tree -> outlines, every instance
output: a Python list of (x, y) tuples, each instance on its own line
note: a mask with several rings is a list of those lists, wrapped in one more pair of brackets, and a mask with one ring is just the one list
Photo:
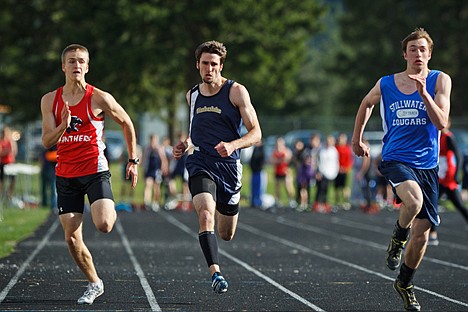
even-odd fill
[(344, 14), (340, 21), (341, 36), (343, 41), (343, 46), (338, 56), (334, 71), (343, 76), (348, 83), (343, 88), (340, 93), (340, 102), (356, 103), (348, 107), (347, 114), (354, 114), (361, 100), (379, 78), (383, 75), (404, 70), (404, 64), (400, 43), (403, 38), (417, 27), (423, 27), (429, 32), (435, 43), (434, 50), (430, 64), (430, 68), (441, 69), (452, 77), (453, 85), (451, 114), (459, 117), (466, 116), (468, 112), (464, 109), (463, 84), (468, 78), (465, 69), (467, 65), (468, 35), (466, 28), (468, 21), (468, 2), (461, 0), (452, 0), (433, 2), (429, 3), (422, 0), (407, 1), (403, 0), (386, 0), (378, 1), (364, 0), (360, 1), (344, 0)]
[(81, 43), (88, 47), (91, 56), (90, 69), (87, 80), (110, 92), (133, 114), (148, 111), (160, 112), (169, 121), (173, 120), (176, 107), (185, 91), (199, 81), (198, 73), (195, 68), (194, 51), (197, 45), (205, 41), (215, 39), (226, 43), (229, 52), (228, 61), (224, 69), (225, 74), (247, 86), (258, 111), (267, 111), (272, 108), (281, 108), (296, 92), (295, 76), (306, 54), (306, 41), (320, 29), (319, 17), (325, 9), (315, 1), (292, 0), (287, 2), (263, 0), (227, 1), (221, 2), (152, 0), (154, 1), (107, 0), (90, 2), (58, 0), (52, 2), (45, 0), (17, 1), (11, 0), (0, 3), (2, 46), (0, 50), (0, 102), (12, 105), (16, 118), (31, 119), (38, 118), (40, 96), (61, 84), (64, 78), (59, 70), (60, 66), (59, 53), (69, 43)]

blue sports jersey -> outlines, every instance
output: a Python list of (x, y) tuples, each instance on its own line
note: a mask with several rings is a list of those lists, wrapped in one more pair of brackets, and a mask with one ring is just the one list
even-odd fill
[[(385, 161), (398, 161), (404, 163), (413, 168), (418, 169), (429, 169), (434, 168), (438, 165), (439, 147), (439, 139), (440, 133), (431, 121), (427, 113), (425, 104), (417, 91), (409, 95), (400, 92), (395, 83), (394, 75), (382, 77), (380, 84), (381, 95), (380, 108), (384, 133), (382, 152), (382, 159)], [(441, 71), (431, 70), (426, 79), (426, 89), (434, 99), (436, 80)]]
[[(229, 98), (230, 89), (235, 81), (227, 80), (218, 93), (211, 96), (205, 96), (200, 93), (198, 85), (192, 88), (190, 95), (191, 104), (190, 115), (190, 138), (195, 147), (201, 152), (214, 157), (221, 157), (214, 148), (220, 141), (229, 142), (241, 138), (241, 131), (242, 119), (239, 109), (232, 104)], [(230, 159), (240, 159), (240, 151), (237, 150), (230, 155)]]

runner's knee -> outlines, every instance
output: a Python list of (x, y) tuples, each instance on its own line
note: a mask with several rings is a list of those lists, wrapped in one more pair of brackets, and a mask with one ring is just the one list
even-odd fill
[(65, 240), (68, 246), (74, 248), (82, 242), (82, 237), (72, 234), (66, 234), (65, 236)]
[(214, 226), (214, 214), (210, 211), (207, 209), (203, 209), (199, 211), (198, 216), (199, 220), (199, 224), (202, 229), (212, 229)]
[(418, 214), (420, 211), (422, 207), (422, 201), (420, 201), (414, 198), (411, 198), (411, 199), (404, 202), (404, 206), (405, 206), (409, 214), (413, 215), (413, 216)]
[(111, 232), (114, 223), (106, 220), (106, 221), (101, 222), (95, 225), (97, 230), (101, 231), (99, 232), (107, 233)]
[(231, 241), (234, 237), (234, 231), (233, 231), (229, 229), (222, 231), (218, 231), (220, 238), (226, 241)]

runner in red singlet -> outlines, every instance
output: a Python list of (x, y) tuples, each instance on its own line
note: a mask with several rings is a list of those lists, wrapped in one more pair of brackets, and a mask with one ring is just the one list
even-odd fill
[(65, 233), (65, 237), (71, 256), (90, 282), (83, 296), (78, 299), (78, 304), (92, 304), (95, 298), (103, 294), (104, 286), (96, 271), (91, 255), (83, 240), (82, 227), (85, 195), (88, 196), (92, 218), (96, 228), (102, 232), (107, 233), (111, 231), (116, 220), (116, 215), (111, 187), (109, 166), (104, 154), (105, 145), (102, 139), (104, 132), (104, 115), (109, 116), (122, 127), (128, 149), (129, 161), (126, 170), (126, 176), (132, 180), (132, 189), (136, 186), (138, 175), (137, 165), (139, 161), (137, 155), (135, 130), (132, 121), (124, 109), (116, 101), (112, 95), (86, 83), (85, 76), (89, 69), (89, 54), (86, 47), (75, 43), (66, 47), (62, 53), (62, 70), (65, 75), (65, 85), (44, 95), (41, 100), (42, 124), (42, 143), (47, 148), (57, 144), (57, 164), (56, 168), (57, 204), (60, 220)]

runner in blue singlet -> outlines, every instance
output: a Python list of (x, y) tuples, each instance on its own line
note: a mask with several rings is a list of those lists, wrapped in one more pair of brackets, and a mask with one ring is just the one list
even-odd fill
[[(363, 99), (357, 113), (352, 142), (354, 153), (358, 156), (369, 157), (369, 149), (363, 142), (363, 132), (375, 105), (379, 103), (383, 127), (385, 134), (383, 139), (382, 158), (379, 169), (392, 186), (397, 199), (402, 203), (391, 241), (388, 247), (386, 264), (392, 271), (400, 267), (399, 274), (393, 286), (403, 300), (405, 309), (419, 312), (420, 306), (414, 295), (412, 279), (424, 255), (431, 226), (440, 223), (437, 209), (438, 191), (438, 162), (440, 129), (447, 127), (450, 107), (451, 79), (447, 74), (427, 68), (432, 54), (433, 42), (429, 34), (423, 28), (418, 28), (402, 41), (402, 50), (406, 65), (406, 70), (389, 76), (382, 77)], [(408, 240), (403, 264), (400, 266), (402, 252)], [(411, 240), (408, 239), (411, 231)]]

